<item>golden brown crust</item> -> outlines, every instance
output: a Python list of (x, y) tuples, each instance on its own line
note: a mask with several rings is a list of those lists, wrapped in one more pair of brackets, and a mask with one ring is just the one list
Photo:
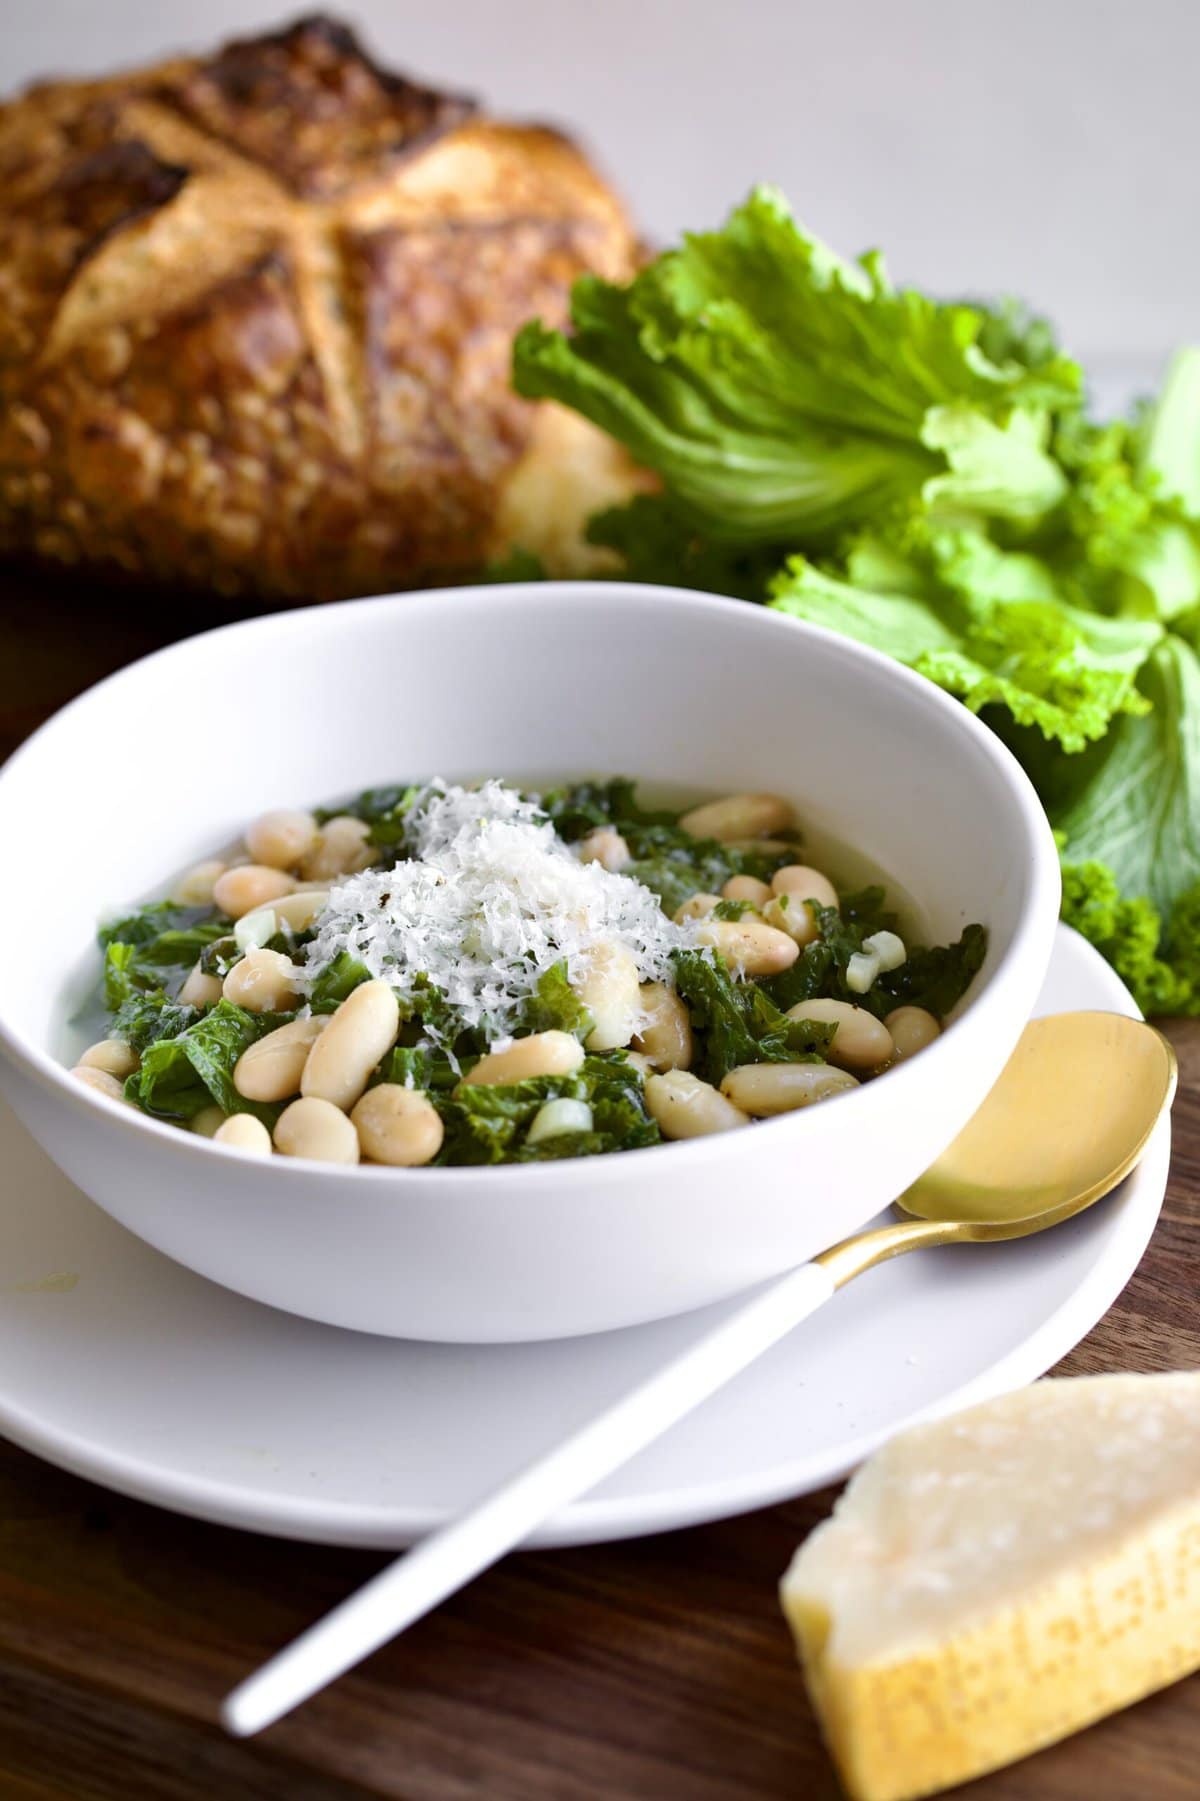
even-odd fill
[(512, 333), (530, 315), (561, 321), (571, 280), (584, 268), (619, 277), (630, 269), (635, 245), (621, 209), (578, 152), (556, 133), (469, 117), (466, 105), (375, 69), (343, 27), (310, 19), (280, 34), (106, 82), (49, 84), (0, 109), (0, 549), (267, 597), (362, 593), (470, 572), (495, 548), (504, 496), (531, 445), (538, 410), (511, 394), (507, 370)]
[(349, 28), (323, 16), (301, 19), (280, 33), (230, 42), (209, 59), (191, 65), (162, 83), (155, 96), (249, 159), (268, 167), (294, 194), (307, 198), (332, 198), (378, 176), (400, 158), (413, 153), (462, 122), (476, 109), (473, 100), (438, 92), (381, 69), (368, 57)]

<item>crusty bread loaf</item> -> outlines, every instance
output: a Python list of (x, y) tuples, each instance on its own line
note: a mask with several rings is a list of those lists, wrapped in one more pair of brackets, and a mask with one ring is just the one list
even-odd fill
[(231, 43), (207, 59), (182, 59), (104, 81), (46, 83), (0, 109), (0, 552), (103, 565), (229, 594), (336, 597), (468, 574), (518, 535), (535, 550), (540, 529), (562, 563), (580, 513), (621, 490), (627, 478), (617, 453), (579, 420), (517, 399), (508, 385), (511, 336), (531, 314), (561, 322), (571, 280), (585, 268), (619, 278), (631, 269), (635, 243), (622, 209), (576, 148), (553, 130), (490, 121), (465, 100), (431, 91), (376, 67), (344, 26), (313, 17), (272, 36)]

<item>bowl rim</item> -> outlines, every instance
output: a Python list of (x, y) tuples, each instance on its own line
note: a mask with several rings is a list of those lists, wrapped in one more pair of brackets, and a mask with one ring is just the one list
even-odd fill
[[(1048, 958), (1058, 917), (1059, 863), (1051, 829), (1031, 781), (1009, 748), (957, 699), (886, 654), (843, 635), (755, 603), (700, 590), (587, 578), (566, 578), (547, 581), (422, 589), (263, 613), (224, 623), (165, 645), (105, 676), (53, 712), (0, 767), (0, 790), (66, 719), (148, 666), (186, 656), (193, 645), (223, 637), (244, 638), (298, 630), (320, 617), (335, 616), (348, 627), (384, 608), (398, 611), (421, 603), (441, 607), (481, 600), (493, 611), (509, 599), (550, 607), (560, 603), (564, 590), (583, 590), (593, 607), (614, 600), (713, 614), (735, 605), (765, 633), (800, 633), (849, 665), (874, 668), (975, 744), (1004, 779), (1027, 837), (1027, 895), (1011, 939), (980, 992), (965, 998), (965, 1012), (975, 1014), (1002, 986), (1012, 967), (1041, 946)], [(375, 1184), (410, 1185), (430, 1179), (431, 1165), (408, 1168), (371, 1164), (338, 1165), (305, 1158), (254, 1156), (145, 1113), (73, 1079), (70, 1069), (8, 1024), (0, 1004), (0, 1054), (82, 1114), (125, 1126), (137, 1138), (148, 1132), (182, 1156), (235, 1156), (259, 1169), (267, 1183), (286, 1182), (293, 1168)], [(474, 1184), (563, 1183), (585, 1174), (593, 1180), (622, 1179), (643, 1168), (645, 1158), (670, 1150), (682, 1174), (684, 1160), (728, 1155), (739, 1134), (720, 1133), (604, 1155), (516, 1164), (444, 1166), (458, 1180)], [(898, 1085), (926, 1081), (944, 1062), (957, 1020), (915, 1061), (886, 1072), (892, 1097), (898, 1099)], [(756, 1122), (777, 1132), (802, 1133), (812, 1110), (805, 1108)], [(829, 1098), (842, 1106), (855, 1105), (865, 1129), (874, 1082)]]

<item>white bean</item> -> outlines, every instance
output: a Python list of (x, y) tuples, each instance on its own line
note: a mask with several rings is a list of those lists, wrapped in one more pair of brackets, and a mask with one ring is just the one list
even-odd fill
[(362, 1154), (374, 1162), (397, 1167), (415, 1167), (430, 1163), (441, 1148), (444, 1135), (443, 1121), (424, 1092), (392, 1083), (382, 1083), (368, 1089), (356, 1103), (349, 1118), (357, 1132)]
[(640, 1012), (638, 967), (632, 953), (624, 946), (614, 941), (598, 944), (592, 951), (587, 971), (573, 985), (576, 994), (592, 1014), (594, 1025), (585, 1042), (588, 1051), (599, 1052), (625, 1047), (632, 1037)]
[(776, 895), (795, 895), (798, 899), (815, 901), (822, 907), (838, 908), (839, 903), (837, 891), (827, 877), (818, 870), (806, 865), (793, 864), (784, 866), (775, 872), (771, 879), (772, 892)]
[(225, 873), (227, 866), (225, 861), (218, 859), (207, 859), (194, 865), (178, 878), (171, 891), (171, 899), (180, 905), (206, 906), (212, 903), (215, 882)]
[(586, 1101), (562, 1097), (545, 1102), (535, 1115), (526, 1136), (526, 1144), (533, 1145), (553, 1137), (590, 1132), (594, 1124), (592, 1109)]
[(299, 1094), (302, 1075), (312, 1046), (328, 1024), (328, 1015), (315, 1015), (287, 1022), (258, 1040), (247, 1048), (238, 1060), (233, 1073), (234, 1086), (244, 1098), (261, 1102), (276, 1102)]
[(235, 920), (268, 904), (293, 890), (295, 885), (291, 877), (279, 870), (252, 863), (227, 869), (213, 884), (213, 901), (218, 908)]
[(214, 974), (204, 972), (198, 960), (181, 987), (178, 998), (181, 1003), (203, 1009), (214, 1005), (222, 998), (222, 980)]
[(214, 1103), (204, 1107), (188, 1121), (188, 1129), (196, 1135), (212, 1139), (225, 1121), (226, 1116), (222, 1108)]
[(344, 1112), (327, 1100), (312, 1096), (294, 1100), (281, 1114), (274, 1130), (274, 1148), (284, 1155), (340, 1164), (357, 1164), (360, 1159), (359, 1139), (354, 1127)]
[(122, 1081), (138, 1067), (139, 1058), (128, 1043), (119, 1038), (107, 1038), (88, 1047), (79, 1058), (79, 1066), (94, 1068)]
[(273, 1150), (271, 1136), (265, 1125), (252, 1114), (240, 1112), (228, 1116), (213, 1135), (214, 1142), (223, 1144), (255, 1156), (269, 1156)]
[(617, 872), (625, 868), (632, 860), (628, 844), (621, 833), (610, 827), (602, 827), (594, 830), (582, 839), (577, 846), (578, 855), (583, 862), (597, 862), (609, 872)]
[(856, 1077), (843, 1070), (816, 1063), (766, 1063), (741, 1066), (728, 1072), (721, 1085), (721, 1093), (736, 1105), (756, 1117), (766, 1117), (802, 1108), (858, 1086)]
[(311, 812), (294, 809), (275, 809), (262, 814), (251, 825), (245, 833), (246, 844), (253, 861), (257, 864), (283, 870), (294, 870), (317, 846), (318, 829)]
[(792, 965), (798, 957), (799, 945), (790, 935), (761, 920), (747, 918), (738, 921), (706, 920), (699, 928), (697, 941), (717, 950), (735, 972), (757, 978), (778, 974)]
[(819, 938), (819, 928), (816, 916), (810, 906), (796, 895), (784, 893), (773, 897), (764, 908), (762, 916), (767, 923), (791, 937), (797, 945), (803, 947)]
[(640, 1009), (641, 1023), (633, 1041), (637, 1051), (643, 1054), (656, 1070), (686, 1069), (693, 1059), (693, 1036), (688, 1010), (676, 992), (664, 983), (650, 982), (642, 985), (640, 992)]
[(355, 988), (330, 1017), (329, 1024), (313, 1046), (305, 1064), (301, 1080), (301, 1095), (324, 1099), (348, 1112), (362, 1094), (373, 1070), (395, 1042), (400, 1024), (399, 1007), (394, 993), (385, 981), (376, 978)]
[(124, 1100), (123, 1083), (109, 1072), (93, 1066), (81, 1064), (73, 1068), (70, 1073), (80, 1083), (115, 1100)]
[(886, 1016), (885, 1024), (893, 1040), (896, 1060), (902, 1060), (913, 1055), (934, 1041), (941, 1033), (939, 1022), (930, 1012), (917, 1006), (905, 1005), (894, 1010)]
[(302, 859), (300, 873), (306, 883), (330, 881), (365, 869), (373, 859), (374, 851), (368, 841), (369, 825), (349, 815), (339, 815), (330, 819), (319, 831), (316, 846)]
[(678, 1140), (729, 1130), (749, 1123), (748, 1115), (711, 1085), (682, 1069), (649, 1076), (645, 1084), (645, 1098), (648, 1109), (667, 1139)]
[(677, 908), (673, 916), (675, 924), (682, 924), (692, 920), (707, 917), (720, 902), (721, 895), (707, 892), (696, 892)]
[(837, 999), (814, 999), (798, 1003), (788, 1010), (788, 1019), (808, 1020), (836, 1026), (835, 1036), (822, 1054), (834, 1065), (851, 1070), (876, 1069), (895, 1053), (892, 1038), (887, 1027), (867, 1010)]
[(327, 887), (306, 888), (282, 897), (270, 904), (278, 924), (285, 925), (294, 932), (306, 930), (327, 905), (329, 892)]
[(722, 899), (748, 902), (754, 909), (760, 911), (771, 898), (771, 889), (767, 883), (748, 875), (735, 875), (725, 883), (721, 891)]
[(268, 905), (243, 916), (236, 922), (233, 935), (239, 948), (245, 950), (254, 945), (266, 945), (270, 939), (285, 929), (295, 933), (307, 929), (327, 905), (329, 889), (325, 888), (307, 889), (283, 896)]
[(298, 995), (298, 969), (285, 954), (260, 947), (252, 947), (228, 972), (222, 983), (222, 993), (225, 999), (251, 1012), (268, 1012), (285, 1010), (295, 1005)]
[(680, 818), (679, 825), (695, 837), (726, 841), (756, 838), (763, 835), (790, 829), (795, 823), (794, 810), (786, 800), (774, 794), (744, 793), (732, 795), (690, 810)]
[(534, 1077), (568, 1075), (573, 1073), (582, 1065), (585, 1055), (583, 1047), (574, 1036), (560, 1030), (552, 1029), (515, 1040), (510, 1046), (484, 1055), (465, 1078), (466, 1085), (493, 1085), (510, 1084)]

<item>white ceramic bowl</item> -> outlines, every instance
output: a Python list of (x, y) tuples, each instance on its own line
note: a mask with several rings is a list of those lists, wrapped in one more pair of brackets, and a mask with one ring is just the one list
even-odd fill
[[(56, 715), (0, 772), (0, 836), (7, 876), (0, 888), (0, 1080), (19, 1114), (62, 1169), (117, 1220), (173, 1258), (232, 1289), (311, 1318), (377, 1333), (439, 1340), (502, 1341), (583, 1334), (693, 1309), (779, 1272), (858, 1228), (929, 1163), (980, 1103), (1022, 1030), (1047, 966), (1058, 903), (1057, 855), (1041, 809), (1022, 771), (1003, 746), (956, 702), (878, 654), (757, 607), (692, 593), (618, 585), (557, 583), (412, 595), (267, 616), (178, 643), (103, 682)], [(173, 872), (231, 838), (268, 805), (318, 802), (392, 779), (571, 776), (615, 772), (695, 790), (777, 789), (798, 801), (803, 819), (858, 846), (917, 898), (940, 942), (976, 919), (990, 928), (988, 960), (954, 1023), (931, 1048), (874, 1083), (807, 1111), (713, 1138), (546, 1165), (408, 1171), (255, 1160), (149, 1119), (76, 1083), (63, 1067), (68, 1019), (100, 968), (93, 936), (98, 916), (161, 889)]]

